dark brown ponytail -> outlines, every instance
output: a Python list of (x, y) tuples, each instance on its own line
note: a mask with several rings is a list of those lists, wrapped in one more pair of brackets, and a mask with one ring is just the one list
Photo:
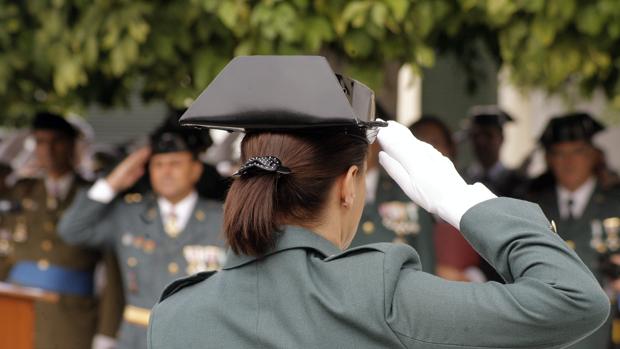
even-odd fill
[(242, 176), (234, 180), (228, 193), (224, 207), (224, 231), (231, 249), (236, 253), (256, 256), (263, 254), (274, 246), (277, 232), (283, 224), (299, 223), (316, 224), (331, 187), (339, 176), (343, 174), (353, 165), (357, 165), (362, 169), (369, 146), (358, 138), (341, 133), (325, 132), (313, 135), (290, 133), (251, 133), (246, 135), (241, 144), (241, 159), (243, 163), (251, 157), (264, 156), (274, 156), (281, 160), (282, 164), (291, 170), (290, 174), (282, 175), (272, 172), (260, 172), (247, 176)]

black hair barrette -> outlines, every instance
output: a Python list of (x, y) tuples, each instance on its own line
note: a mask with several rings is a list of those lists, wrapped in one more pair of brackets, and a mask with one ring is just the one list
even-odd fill
[(242, 167), (238, 171), (233, 174), (233, 176), (242, 176), (247, 175), (257, 170), (259, 171), (270, 172), (276, 173), (280, 175), (286, 175), (291, 173), (291, 171), (288, 167), (282, 166), (281, 160), (276, 157), (272, 156), (260, 156), (256, 157), (252, 157), (246, 161)]

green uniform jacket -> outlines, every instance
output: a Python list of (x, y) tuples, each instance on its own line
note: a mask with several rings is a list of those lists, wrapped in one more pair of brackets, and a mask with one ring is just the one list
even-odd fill
[[(175, 238), (169, 236), (165, 233), (155, 195), (147, 194), (144, 198), (139, 194), (132, 193), (119, 198), (108, 204), (101, 203), (88, 198), (87, 191), (82, 191), (77, 198), (60, 223), (59, 230), (63, 239), (70, 243), (97, 246), (105, 245), (113, 247), (119, 259), (126, 305), (149, 310), (155, 304), (167, 284), (180, 277), (193, 274), (201, 270), (219, 269), (225, 260), (224, 243), (221, 233), (221, 217), (222, 205), (218, 202), (198, 199), (185, 229)], [(118, 342), (118, 348), (136, 349), (146, 348), (146, 324), (131, 323), (126, 316), (121, 325)]]
[[(598, 186), (594, 191), (581, 217), (577, 219), (560, 219), (556, 190), (552, 189), (542, 192), (532, 197), (532, 201), (537, 202), (548, 217), (556, 223), (559, 236), (566, 240), (568, 245), (572, 247), (601, 283), (605, 280), (599, 269), (599, 255), (595, 249), (595, 236), (593, 232), (598, 225), (602, 231), (601, 241), (605, 244), (606, 236), (604, 229), (600, 224), (607, 218), (620, 217), (620, 193), (606, 191)], [(591, 336), (569, 348), (571, 349), (586, 349), (607, 348), (611, 339), (611, 318), (606, 324)]]
[(372, 243), (387, 242), (403, 243), (411, 245), (419, 253), (423, 270), (430, 273), (435, 273), (435, 253), (433, 235), (434, 219), (431, 215), (411, 201), (395, 182), (384, 172), (384, 171), (380, 171), (375, 201), (365, 205), (355, 238), (351, 244), (350, 248), (354, 248)]
[(401, 244), (374, 244), (342, 252), (318, 235), (300, 228), (289, 227), (279, 239), (275, 249), (262, 258), (230, 254), (223, 270), (212, 275), (202, 274), (170, 286), (152, 313), (149, 332), (150, 349), (197, 348), (488, 348), (560, 348), (587, 335), (603, 323), (609, 312), (609, 301), (591, 273), (578, 257), (552, 230), (549, 222), (536, 205), (512, 199), (498, 198), (476, 205), (463, 216), (460, 229), (472, 245), (495, 266), (509, 284), (450, 282), (420, 271), (418, 254), (411, 247)]
[(57, 266), (71, 270), (87, 272), (94, 272), (96, 265), (103, 259), (105, 263), (108, 282), (99, 300), (94, 297), (71, 295), (62, 295), (57, 303), (36, 302), (35, 344), (36, 348), (62, 348), (73, 349), (90, 348), (93, 335), (97, 332), (114, 338), (119, 326), (122, 307), (122, 293), (116, 260), (112, 254), (103, 256), (99, 249), (93, 249), (68, 245), (59, 237), (56, 225), (61, 216), (72, 201), (78, 189), (89, 184), (76, 176), (73, 184), (65, 200), (58, 202), (47, 197), (44, 181), (40, 179), (25, 179), (18, 182), (11, 190), (10, 197), (21, 203), (22, 211), (0, 218), (0, 244), (7, 244), (8, 249), (0, 254), (0, 279), (5, 280), (13, 266), (19, 262), (36, 262), (39, 269), (44, 271), (53, 266)]

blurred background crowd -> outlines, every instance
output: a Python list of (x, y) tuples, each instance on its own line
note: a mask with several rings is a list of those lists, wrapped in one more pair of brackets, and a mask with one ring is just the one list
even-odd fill
[[(620, 77), (620, 3), (614, 0), (515, 1), (507, 0), (420, 0), (350, 1), (286, 0), (80, 1), (0, 2), (0, 280), (9, 285), (26, 286), (59, 296), (55, 301), (36, 300), (34, 343), (36, 348), (145, 348), (149, 312), (166, 285), (177, 278), (203, 270), (216, 270), (224, 264), (225, 244), (220, 233), (221, 210), (231, 176), (238, 168), (240, 134), (182, 129), (176, 120), (233, 56), (253, 54), (316, 54), (326, 56), (333, 68), (369, 85), (377, 94), (377, 117), (407, 124), (414, 135), (450, 158), (468, 182), (482, 182), (496, 194), (539, 203), (554, 229), (584, 261), (612, 299), (613, 313), (605, 327), (574, 348), (614, 348), (620, 341), (620, 321), (616, 299), (620, 289)], [(372, 144), (368, 160), (366, 206), (352, 247), (375, 242), (408, 243), (418, 250), (425, 271), (447, 279), (466, 282), (503, 281), (453, 227), (414, 205), (378, 164), (379, 144)], [(0, 296), (20, 291), (0, 287)]]

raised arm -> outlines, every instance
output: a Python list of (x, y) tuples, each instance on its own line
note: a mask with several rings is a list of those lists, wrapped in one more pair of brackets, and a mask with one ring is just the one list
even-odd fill
[(450, 162), (430, 146), (415, 139), (404, 126), (391, 122), (387, 129), (379, 132), (379, 139), (385, 152), (380, 155), (381, 163), (414, 201), (460, 229), (471, 244), (507, 281), (506, 285), (492, 282), (483, 284), (447, 281), (405, 266), (407, 261), (392, 256), (386, 260), (386, 321), (407, 347), (418, 347), (423, 344), (430, 348), (561, 348), (584, 337), (599, 327), (606, 320), (609, 310), (609, 301), (596, 280), (574, 252), (552, 230), (550, 224), (536, 204), (505, 198), (496, 198), (481, 184), (467, 185), (458, 174)]
[(73, 244), (82, 244), (94, 246), (113, 243), (116, 235), (117, 215), (121, 214), (114, 200), (116, 194), (130, 187), (144, 174), (144, 167), (150, 155), (150, 149), (143, 148), (126, 157), (105, 179), (98, 180), (89, 190), (79, 193), (69, 209), (64, 214), (59, 225), (59, 235), (67, 242)]

